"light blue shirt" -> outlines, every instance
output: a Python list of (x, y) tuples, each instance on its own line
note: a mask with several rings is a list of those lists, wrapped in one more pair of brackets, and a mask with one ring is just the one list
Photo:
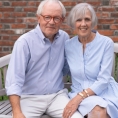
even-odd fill
[(63, 76), (62, 70), (64, 66), (65, 57), (64, 56), (64, 44), (66, 39), (70, 39), (67, 33), (61, 30), (57, 33), (54, 39), (53, 43), (51, 43), (49, 39), (45, 38), (38, 24), (37, 27), (29, 32), (21, 36), (15, 43), (11, 58), (8, 69), (7, 73), (6, 82), (6, 89), (7, 95), (10, 95), (15, 94), (20, 96), (21, 94), (32, 95), (42, 95), (54, 93), (64, 88), (63, 79), (62, 80)]
[(69, 65), (72, 78), (72, 87), (71, 85), (72, 90), (69, 94), (69, 97), (72, 98), (76, 96), (77, 94), (78, 93), (83, 91), (83, 89), (85, 89), (90, 88), (98, 97), (94, 98), (96, 97), (92, 96), (88, 97), (81, 102), (78, 108), (80, 112), (83, 116), (87, 114), (97, 105), (101, 106), (102, 107), (106, 107), (107, 111), (111, 118), (118, 118), (118, 83), (116, 83), (114, 79), (111, 75), (111, 73), (113, 61), (114, 44), (112, 40), (108, 37), (101, 35), (97, 32), (95, 37), (93, 41), (89, 43), (86, 44), (86, 47), (83, 54), (83, 47), (82, 43), (80, 43), (78, 39), (79, 37), (77, 36), (73, 37), (73, 38), (66, 41), (65, 46), (65, 50), (67, 58), (68, 63)]

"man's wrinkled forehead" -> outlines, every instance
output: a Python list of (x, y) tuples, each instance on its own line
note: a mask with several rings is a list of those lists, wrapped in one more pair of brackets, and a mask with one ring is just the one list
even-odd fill
[[(55, 1), (47, 1), (44, 5), (42, 11), (41, 12), (42, 14), (45, 10), (46, 13), (45, 9), (48, 8), (53, 8), (55, 11), (57, 9), (61, 11), (62, 13), (62, 9), (59, 3)], [(56, 7), (51, 7), (54, 6)]]

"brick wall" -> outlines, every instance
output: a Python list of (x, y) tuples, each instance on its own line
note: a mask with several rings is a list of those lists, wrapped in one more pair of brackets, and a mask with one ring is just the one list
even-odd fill
[[(11, 53), (14, 42), (16, 41), (19, 36), (28, 31), (32, 29), (36, 26), (37, 22), (36, 15), (36, 11), (39, 4), (41, 0), (0, 0), (0, 57), (5, 55)], [(72, 7), (77, 4), (81, 2), (85, 2), (89, 3), (94, 6), (98, 19), (98, 24), (97, 28), (100, 33), (106, 35), (110, 37), (115, 41), (113, 42), (118, 42), (118, 0), (61, 0), (65, 6), (67, 10), (67, 15)], [(66, 19), (61, 28), (70, 34), (71, 38), (72, 37), (74, 33), (66, 24)]]

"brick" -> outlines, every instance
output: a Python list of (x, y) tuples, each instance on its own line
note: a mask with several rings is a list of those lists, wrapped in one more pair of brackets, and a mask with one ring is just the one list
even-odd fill
[(107, 36), (112, 36), (114, 32), (109, 30), (98, 30), (99, 33), (104, 35)]
[(35, 25), (30, 24), (29, 23), (28, 28), (31, 29), (35, 28)]
[(16, 29), (15, 32), (15, 34), (20, 35), (25, 33), (25, 29)]
[(2, 40), (0, 40), (0, 46), (4, 46), (2, 45), (7, 46), (13, 46), (14, 45), (14, 41), (10, 41), (6, 40), (8, 41)]
[(102, 5), (108, 6), (109, 4), (109, 0), (102, 0)]
[(37, 22), (37, 18), (27, 18), (23, 20), (25, 21), (23, 22), (28, 23), (33, 23)]
[(118, 24), (112, 24), (110, 27), (110, 29), (115, 30), (117, 29), (118, 31)]
[(26, 24), (13, 24), (12, 23), (11, 28), (16, 29), (26, 28)]
[(115, 36), (118, 36), (118, 30), (115, 30), (114, 33)]
[(13, 12), (14, 10), (14, 8), (0, 8), (0, 11), (3, 12)]
[(103, 27), (102, 25), (103, 29), (107, 30), (110, 29), (110, 25), (103, 25)]
[(101, 2), (98, 2), (93, 1), (89, 2), (86, 2), (92, 5), (93, 6), (100, 6)]
[(64, 29), (69, 29), (70, 27), (68, 25), (64, 24), (62, 24), (61, 28)]
[(1, 23), (0, 25), (0, 29), (2, 29), (3, 28)]
[(7, 47), (2, 47), (2, 51), (11, 51), (9, 47), (5, 46)]
[(36, 13), (29, 12), (28, 14), (27, 12), (27, 16), (30, 17), (36, 17)]
[(6, 1), (8, 2), (3, 2), (3, 5), (6, 6), (10, 6), (10, 2)]
[(0, 18), (2, 18), (2, 13), (0, 13)]
[(2, 6), (2, 2), (0, 2), (0, 6)]
[(0, 51), (2, 51), (2, 47), (0, 47)]
[(7, 12), (9, 13), (5, 12), (7, 13), (3, 13), (3, 17), (6, 18), (7, 18), (11, 17), (11, 13)]
[(118, 1), (116, 0), (110, 0), (110, 5), (114, 6), (118, 6)]
[(4, 24), (4, 29), (10, 29), (10, 25), (8, 24)]
[(14, 23), (15, 21), (15, 19), (1, 19), (1, 22), (4, 23)]
[(115, 11), (115, 7), (111, 6), (106, 6), (108, 7), (102, 7), (102, 11), (107, 12), (114, 12)]
[(24, 8), (24, 12), (35, 12), (36, 14), (37, 8), (31, 8), (33, 7), (29, 8)]
[(118, 36), (112, 36), (110, 37), (114, 42), (118, 42)]
[(98, 19), (98, 23), (103, 24), (112, 24), (116, 21), (113, 19)]
[(11, 36), (2, 36), (2, 40), (9, 40), (9, 37)]
[(16, 6), (14, 7), (19, 6), (26, 6), (27, 4), (27, 2), (17, 1), (16, 2), (12, 2), (12, 6)]
[(102, 29), (102, 25), (97, 25), (97, 29)]
[(62, 2), (64, 6), (75, 6), (76, 4), (76, 2)]
[(14, 31), (12, 30), (1, 30), (2, 35), (3, 34), (10, 35), (14, 34)]
[(118, 23), (118, 19), (116, 19), (115, 23)]
[(99, 12), (96, 13), (98, 19), (99, 18), (101, 17), (101, 13)]
[(23, 8), (21, 7), (17, 7), (16, 9), (15, 7), (15, 12), (22, 12), (23, 10)]
[(23, 19), (16, 19), (16, 23), (23, 23)]
[(32, 1), (29, 1), (28, 4), (28, 6), (36, 6), (36, 2)]
[(15, 12), (10, 15), (13, 17), (26, 17), (26, 13), (22, 12)]
[(117, 6), (115, 10), (118, 11), (118, 7)]
[(36, 2), (36, 6), (38, 7), (40, 3), (41, 2)]
[(2, 57), (11, 53), (12, 52), (0, 52), (0, 57)]
[(12, 36), (11, 35), (10, 40), (16, 41), (19, 37), (20, 36)]
[(109, 18), (110, 16), (109, 12), (103, 12), (102, 15), (103, 18)]
[(118, 18), (118, 13), (111, 13), (111, 17), (113, 17)]

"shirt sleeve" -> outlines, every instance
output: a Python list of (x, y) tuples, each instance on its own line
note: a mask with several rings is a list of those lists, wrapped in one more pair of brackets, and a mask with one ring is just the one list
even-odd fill
[(15, 94), (16, 95), (20, 96), (22, 92), (22, 87), (24, 83), (25, 79), (25, 74), (27, 66), (27, 64), (29, 60), (30, 57), (29, 52), (28, 44), (26, 42), (24, 38), (24, 41), (16, 41), (11, 57), (10, 62), (9, 64), (7, 73), (6, 78), (5, 89), (6, 87), (6, 92), (8, 96), (11, 95)]
[(95, 92), (96, 95), (98, 95), (102, 93), (108, 86), (109, 82), (111, 78), (111, 74), (113, 62), (114, 47), (114, 43), (110, 40), (107, 44), (105, 48), (103, 57), (101, 63), (99, 74), (98, 73), (97, 79), (94, 83), (90, 88), (91, 90)]

